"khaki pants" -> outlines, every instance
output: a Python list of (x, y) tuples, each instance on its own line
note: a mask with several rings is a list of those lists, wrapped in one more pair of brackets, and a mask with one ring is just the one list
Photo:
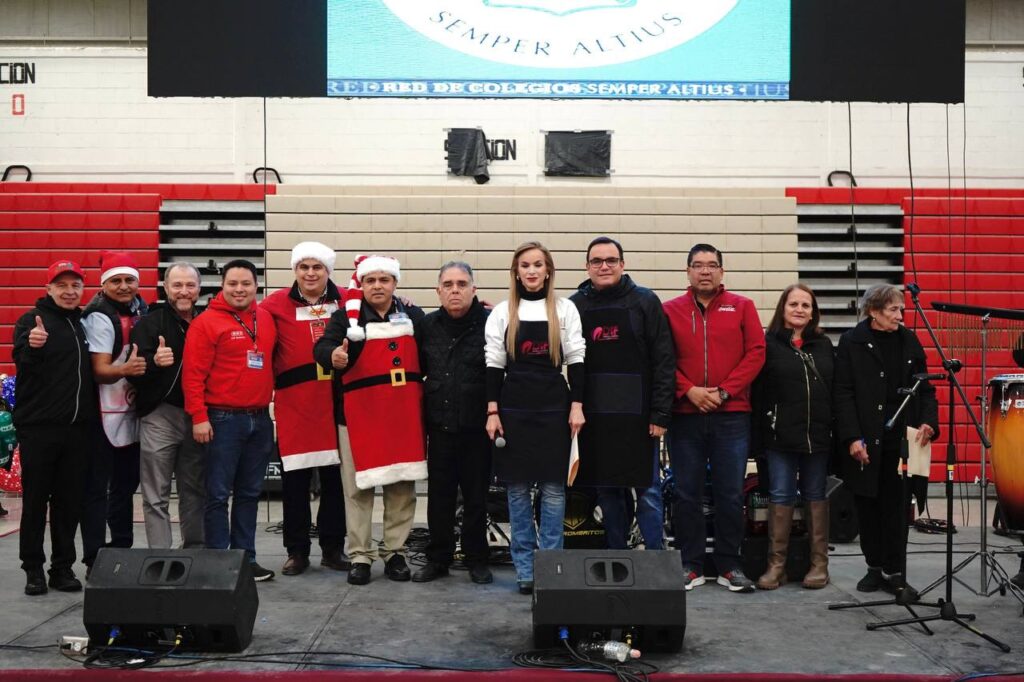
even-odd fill
[(415, 485), (414, 481), (403, 481), (382, 487), (384, 508), (383, 518), (384, 538), (381, 552), (372, 537), (372, 519), (375, 489), (361, 490), (356, 485), (354, 464), (346, 426), (339, 426), (339, 445), (342, 463), (342, 480), (344, 492), (347, 529), (348, 553), (353, 563), (371, 563), (379, 557), (387, 561), (394, 554), (405, 555), (405, 545), (414, 520), (416, 502)]

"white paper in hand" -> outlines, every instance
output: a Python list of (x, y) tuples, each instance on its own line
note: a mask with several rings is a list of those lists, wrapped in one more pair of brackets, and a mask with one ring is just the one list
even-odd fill
[(572, 486), (578, 473), (579, 465), (579, 459), (578, 436), (574, 435), (571, 440), (571, 444), (569, 456), (569, 465), (567, 479), (567, 485)]
[(931, 441), (926, 445), (921, 445), (917, 440), (919, 429), (912, 427), (907, 427), (908, 451), (908, 475), (913, 476), (921, 476), (928, 478), (930, 474), (931, 460)]

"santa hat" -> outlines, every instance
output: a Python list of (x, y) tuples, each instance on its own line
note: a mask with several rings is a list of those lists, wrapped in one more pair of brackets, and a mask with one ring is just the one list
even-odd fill
[(101, 285), (109, 279), (117, 275), (130, 275), (139, 280), (140, 275), (133, 257), (126, 252), (120, 251), (102, 251), (100, 258), (100, 266), (102, 273), (100, 279)]
[(336, 256), (334, 250), (322, 243), (309, 241), (298, 243), (292, 250), (291, 259), (291, 267), (293, 271), (302, 260), (312, 259), (322, 263), (327, 270), (329, 274), (333, 272)]
[(361, 280), (367, 274), (375, 272), (382, 272), (394, 276), (396, 281), (400, 280), (400, 265), (396, 258), (379, 255), (357, 255), (354, 260), (355, 269), (345, 294), (345, 308), (349, 323), (348, 338), (354, 341), (361, 341), (365, 339), (365, 330), (359, 326), (359, 315), (363, 298)]

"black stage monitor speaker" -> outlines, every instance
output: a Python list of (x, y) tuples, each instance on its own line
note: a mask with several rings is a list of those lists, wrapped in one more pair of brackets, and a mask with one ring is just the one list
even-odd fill
[(251, 641), (259, 600), (249, 561), (244, 550), (215, 550), (209, 549), (163, 550), (103, 548), (99, 551), (85, 589), (83, 619), (92, 647), (106, 645), (113, 629), (119, 629), (116, 645), (142, 647), (171, 646), (179, 633), (183, 639), (180, 650), (237, 652), (245, 649)]
[(541, 550), (535, 554), (535, 581), (533, 603), (533, 630), (535, 647), (542, 648), (559, 646), (559, 628), (568, 628), (570, 644), (595, 638), (621, 641), (631, 630), (633, 646), (643, 652), (677, 652), (681, 649), (685, 628), (685, 600), (684, 577), (679, 553), (675, 551), (587, 550)]

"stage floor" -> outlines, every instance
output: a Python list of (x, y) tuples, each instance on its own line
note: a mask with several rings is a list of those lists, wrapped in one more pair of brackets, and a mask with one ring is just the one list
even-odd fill
[[(960, 612), (977, 614), (976, 627), (1014, 648), (1007, 654), (952, 622), (933, 622), (934, 637), (910, 626), (871, 632), (865, 629), (866, 622), (908, 617), (905, 609), (897, 606), (829, 612), (827, 604), (886, 597), (856, 593), (855, 585), (865, 569), (857, 544), (836, 546), (831, 563), (832, 585), (814, 592), (793, 583), (773, 592), (735, 595), (710, 582), (687, 594), (687, 624), (683, 650), (679, 654), (643, 656), (666, 673), (751, 673), (955, 675), (984, 672), (1024, 672), (1024, 621), (1021, 604), (1011, 596), (980, 597), (954, 582), (954, 600)], [(245, 653), (304, 652), (289, 664), (219, 661), (194, 667), (188, 670), (288, 671), (325, 669), (321, 662), (340, 663), (358, 661), (325, 653), (344, 651), (451, 668), (509, 669), (514, 654), (531, 648), (531, 598), (517, 594), (512, 566), (495, 566), (493, 585), (473, 586), (463, 571), (429, 584), (395, 583), (383, 578), (381, 563), (374, 564), (371, 584), (354, 588), (345, 582), (345, 574), (320, 568), (315, 546), (312, 568), (301, 577), (278, 577), (259, 586), (260, 605), (251, 646)], [(80, 665), (58, 653), (56, 643), (62, 635), (82, 635), (82, 593), (28, 597), (23, 594), (24, 576), (19, 564), (16, 525), (19, 500), (3, 499), (13, 518), (0, 524), (0, 639), (0, 643), (27, 646), (54, 644), (52, 649), (32, 651), (6, 649), (0, 657), (0, 670), (48, 668), (70, 670)], [(910, 582), (920, 589), (944, 573), (944, 537), (911, 531)], [(285, 558), (280, 535), (264, 531), (268, 518), (262, 504), (257, 544), (260, 562), (277, 571)], [(1006, 572), (1017, 573), (1019, 542), (989, 534), (990, 542)], [(980, 532), (976, 525), (961, 529), (955, 537), (956, 563), (978, 548)], [(979, 587), (980, 563), (976, 560), (958, 576), (975, 589)], [(280, 504), (271, 503), (270, 520), (279, 518)], [(940, 587), (925, 597), (931, 601), (945, 594)], [(136, 538), (144, 541), (144, 526), (135, 524)], [(936, 610), (920, 608), (922, 615)]]

